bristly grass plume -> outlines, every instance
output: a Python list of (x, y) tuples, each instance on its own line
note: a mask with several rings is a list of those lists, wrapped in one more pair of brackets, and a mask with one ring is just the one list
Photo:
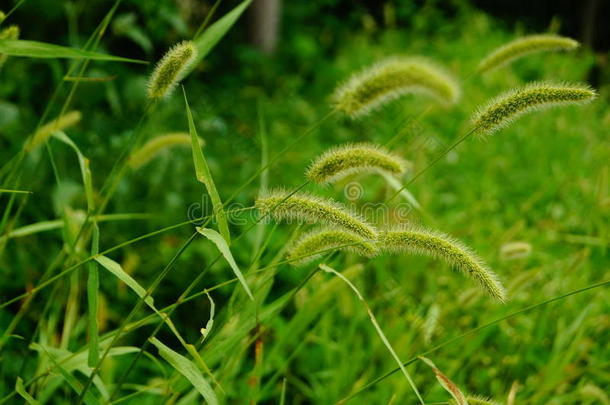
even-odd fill
[[(158, 136), (150, 140), (139, 149), (132, 154), (129, 160), (129, 165), (135, 169), (140, 167), (148, 162), (164, 150), (180, 145), (190, 147), (192, 143), (190, 133), (177, 132), (175, 133), (169, 133)], [(205, 144), (203, 139), (199, 138), (200, 147)]]
[(315, 160), (306, 171), (306, 176), (309, 180), (319, 184), (327, 184), (332, 183), (354, 173), (373, 171), (380, 171), (395, 175), (401, 175), (406, 169), (406, 162), (399, 156), (382, 147), (372, 144), (361, 143), (357, 144), (350, 144), (330, 149)]
[(393, 57), (378, 63), (355, 74), (345, 83), (337, 88), (332, 96), (336, 109), (354, 118), (361, 117), (378, 108), (388, 102), (410, 93), (422, 93), (432, 96), (445, 105), (450, 105), (456, 103), (460, 95), (460, 90), (456, 81), (442, 68), (436, 64), (424, 58), (418, 57)]
[(479, 108), (472, 118), (473, 130), (481, 134), (491, 134), (509, 125), (513, 120), (526, 113), (556, 106), (575, 104), (584, 104), (596, 98), (596, 92), (587, 85), (583, 84), (561, 84), (550, 82), (534, 82), (520, 88), (506, 92), (491, 100), (484, 106)]
[(282, 190), (275, 190), (259, 197), (256, 201), (256, 207), (261, 215), (270, 215), (277, 220), (292, 220), (310, 223), (317, 223), (329, 225), (334, 225), (354, 232), (368, 239), (376, 239), (377, 235), (377, 230), (358, 215), (352, 212), (345, 206), (335, 201), (304, 193), (296, 193), (291, 195), (288, 191)]
[(499, 280), (496, 274), (491, 271), (483, 261), (479, 258), (465, 245), (449, 236), (439, 232), (415, 227), (403, 227), (380, 232), (379, 247), (384, 251), (391, 253), (400, 253), (421, 254), (438, 258), (460, 270), (473, 279), (492, 297), (501, 302), (506, 301), (506, 294), (505, 289)]
[(298, 239), (289, 250), (288, 257), (292, 264), (299, 266), (306, 264), (320, 257), (325, 253), (329, 253), (331, 249), (343, 250), (367, 257), (372, 257), (376, 254), (378, 250), (374, 243), (368, 241), (358, 234), (349, 231), (338, 229), (327, 229), (323, 228), (312, 231), (305, 234)]
[(40, 127), (30, 138), (25, 147), (26, 152), (32, 150), (45, 143), (48, 138), (56, 131), (60, 131), (77, 124), (81, 121), (82, 115), (80, 111), (70, 111)]
[(579, 43), (571, 38), (548, 34), (542, 34), (540, 35), (531, 35), (516, 39), (496, 49), (482, 60), (479, 64), (477, 70), (479, 72), (486, 72), (508, 64), (513, 61), (524, 56), (534, 53), (548, 51), (569, 51), (578, 48)]
[(180, 80), (183, 79), (191, 65), (196, 60), (197, 54), (197, 49), (192, 41), (183, 41), (171, 48), (163, 57), (156, 66), (151, 75), (148, 84), (148, 96), (152, 99), (159, 99), (169, 96)]

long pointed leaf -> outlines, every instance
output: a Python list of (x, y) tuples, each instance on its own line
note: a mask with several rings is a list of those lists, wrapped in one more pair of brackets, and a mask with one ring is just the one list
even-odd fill
[(244, 288), (249, 297), (253, 300), (254, 299), (250, 289), (244, 277), (236, 263), (233, 257), (228, 245), (219, 233), (211, 229), (198, 227), (196, 229), (200, 234), (204, 236), (215, 244), (225, 259), (229, 264), (236, 276)]
[(65, 47), (53, 44), (35, 41), (23, 40), (6, 40), (0, 40), (0, 54), (4, 54), (10, 56), (15, 56), (35, 58), (57, 58), (80, 59), (87, 59), (105, 61), (122, 62), (147, 64), (147, 61), (138, 60), (93, 52), (75, 48)]
[[(145, 296), (146, 291), (139, 283), (123, 270), (120, 264), (109, 258), (105, 256), (99, 256), (94, 259), (106, 269), (122, 281), (131, 289), (141, 298)], [(155, 310), (152, 296), (148, 296), (144, 301), (147, 305)]]
[(223, 205), (217, 190), (207, 163), (201, 148), (190, 108), (186, 97), (186, 93), (183, 88), (184, 97), (185, 101), (189, 127), (189, 131), (191, 136), (192, 146), (193, 158), (197, 180), (204, 184), (211, 198), (213, 208), (218, 224), (221, 233), (228, 244), (232, 243), (231, 242), (226, 216)]
[(164, 358), (172, 367), (186, 378), (197, 390), (201, 394), (208, 404), (213, 405), (218, 405), (218, 400), (212, 388), (195, 364), (185, 357), (174, 351), (154, 337), (149, 340), (159, 351), (160, 356)]

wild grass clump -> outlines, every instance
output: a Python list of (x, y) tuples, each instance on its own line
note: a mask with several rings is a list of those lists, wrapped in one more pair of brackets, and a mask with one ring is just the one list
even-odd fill
[(401, 175), (406, 169), (406, 162), (399, 156), (382, 147), (373, 144), (363, 143), (357, 144), (350, 144), (330, 149), (315, 160), (306, 171), (306, 177), (311, 181), (320, 184), (329, 184), (355, 173), (377, 171), (385, 172), (394, 175)]
[(344, 250), (366, 257), (372, 257), (377, 254), (378, 250), (374, 243), (367, 240), (357, 233), (339, 229), (329, 229), (323, 228), (308, 232), (299, 238), (290, 249), (288, 255), (288, 259), (293, 265), (300, 266), (311, 262), (320, 257), (325, 253), (329, 253), (333, 250)]
[(515, 60), (524, 56), (534, 53), (549, 51), (570, 51), (579, 47), (579, 43), (571, 38), (549, 34), (541, 34), (527, 36), (516, 39), (496, 49), (482, 60), (478, 66), (477, 71), (481, 73), (495, 69), (510, 63)]
[(585, 104), (596, 98), (596, 92), (585, 84), (559, 84), (551, 82), (535, 82), (520, 88), (503, 93), (478, 109), (472, 119), (472, 127), (477, 133), (490, 135), (507, 126), (517, 118), (526, 113), (553, 107), (574, 104)]
[(257, 199), (255, 204), (260, 214), (264, 216), (269, 215), (278, 220), (292, 220), (300, 222), (315, 223), (338, 226), (340, 228), (352, 231), (361, 236), (368, 239), (375, 239), (377, 236), (377, 230), (358, 215), (350, 210), (345, 206), (333, 200), (323, 198), (305, 193), (297, 193), (291, 194), (284, 190), (277, 190), (267, 193), (261, 196)]
[(192, 41), (183, 41), (170, 49), (163, 57), (156, 66), (151, 75), (148, 84), (148, 97), (152, 99), (161, 99), (169, 96), (178, 83), (182, 80), (197, 57), (197, 49)]
[(456, 104), (460, 96), (460, 90), (456, 80), (437, 64), (427, 59), (420, 57), (393, 57), (373, 65), (354, 75), (345, 83), (337, 88), (332, 97), (336, 109), (353, 118), (362, 117), (385, 104), (406, 94), (426, 94), (446, 105)]
[(472, 252), (469, 248), (459, 241), (445, 234), (438, 232), (416, 227), (401, 227), (382, 231), (379, 238), (379, 246), (382, 251), (395, 254), (407, 253), (412, 254), (420, 254), (440, 259), (460, 270), (475, 281), (493, 298), (501, 302), (506, 302), (506, 294), (505, 289), (495, 273), (490, 270), (485, 263)]

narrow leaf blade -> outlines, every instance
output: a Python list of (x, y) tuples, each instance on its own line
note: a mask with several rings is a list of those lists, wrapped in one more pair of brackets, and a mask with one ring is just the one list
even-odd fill
[(217, 405), (218, 401), (217, 397), (209, 383), (205, 379), (199, 369), (190, 360), (169, 348), (157, 339), (153, 337), (149, 340), (158, 349), (160, 356), (164, 358), (172, 367), (186, 378), (204, 398), (209, 405)]
[(36, 58), (57, 58), (80, 59), (86, 59), (103, 61), (120, 62), (147, 64), (149, 62), (88, 51), (80, 49), (61, 46), (53, 44), (35, 41), (23, 40), (12, 40), (6, 39), (0, 41), (0, 54), (4, 54), (10, 56), (14, 56)]
[(215, 216), (221, 233), (228, 244), (230, 244), (231, 240), (225, 211), (208, 166), (201, 148), (190, 108), (186, 97), (186, 93), (183, 88), (189, 127), (189, 131), (191, 136), (192, 146), (193, 158), (197, 180), (204, 184), (210, 196)]
[[(131, 289), (141, 298), (146, 295), (146, 290), (134, 279), (127, 273), (123, 270), (120, 264), (109, 258), (105, 256), (99, 256), (94, 259), (99, 263), (99, 264), (118, 278), (123, 282)], [(153, 304), (153, 300), (152, 296), (148, 296), (144, 301), (148, 306), (152, 308), (156, 311)]]
[(244, 277), (236, 263), (233, 257), (228, 245), (219, 233), (209, 228), (205, 228), (197, 227), (196, 229), (200, 234), (204, 236), (215, 244), (230, 266), (238, 279), (244, 288), (249, 297), (253, 300), (254, 299), (250, 289)]

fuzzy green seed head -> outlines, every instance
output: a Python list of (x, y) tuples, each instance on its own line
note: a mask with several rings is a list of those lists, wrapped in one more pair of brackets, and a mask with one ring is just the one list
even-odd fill
[(320, 184), (328, 184), (339, 180), (351, 174), (363, 172), (380, 171), (395, 175), (401, 175), (406, 169), (406, 162), (400, 157), (391, 153), (386, 149), (372, 144), (362, 143), (358, 144), (350, 144), (331, 149), (326, 152), (312, 163), (306, 172), (306, 177), (313, 182)]
[[(135, 169), (140, 167), (148, 162), (163, 151), (173, 147), (182, 145), (188, 147), (192, 144), (190, 133), (176, 132), (178, 133), (170, 133), (158, 136), (150, 140), (139, 149), (132, 154), (129, 160), (129, 165)], [(205, 143), (203, 139), (199, 138), (199, 143), (202, 147)]]
[[(20, 32), (19, 26), (12, 25), (0, 31), (0, 40), (8, 39), (9, 40), (15, 40), (19, 38)], [(8, 55), (0, 54), (0, 70), (8, 58)], [(4, 18), (4, 17), (0, 19), (0, 23)]]
[[(499, 403), (490, 399), (484, 398), (486, 397), (476, 396), (466, 396), (466, 398), (468, 405), (499, 405)], [(447, 402), (451, 405), (460, 405), (453, 399), (451, 399)]]
[(378, 250), (374, 244), (368, 241), (358, 234), (348, 231), (337, 229), (318, 229), (305, 234), (298, 240), (293, 245), (289, 251), (288, 258), (292, 264), (298, 266), (306, 264), (318, 258), (333, 249), (349, 251), (365, 257), (371, 257), (375, 256)]
[(358, 215), (352, 212), (345, 206), (335, 201), (329, 199), (325, 199), (305, 193), (295, 193), (291, 195), (289, 192), (282, 190), (277, 190), (266, 194), (258, 198), (255, 203), (260, 215), (270, 215), (279, 221), (283, 220), (332, 225), (351, 231), (367, 239), (373, 240), (377, 238), (377, 230)]
[(526, 113), (556, 106), (575, 104), (585, 104), (596, 98), (596, 92), (588, 86), (583, 84), (558, 84), (550, 82), (535, 82), (518, 89), (506, 92), (493, 99), (486, 105), (478, 109), (472, 119), (473, 127), (475, 131), (481, 134), (491, 134), (509, 125), (513, 120)]
[(361, 117), (391, 101), (409, 93), (422, 93), (432, 96), (442, 103), (448, 105), (455, 104), (460, 97), (460, 89), (455, 80), (439, 66), (429, 60), (419, 57), (394, 57), (376, 64), (354, 75), (334, 92), (333, 99), (336, 109), (353, 118)]
[(378, 243), (381, 250), (391, 253), (397, 253), (420, 254), (440, 259), (460, 270), (473, 279), (491, 296), (501, 302), (506, 301), (506, 293), (504, 288), (495, 273), (490, 270), (483, 261), (479, 258), (467, 247), (460, 242), (442, 233), (414, 227), (404, 227), (381, 232)]
[(477, 69), (480, 72), (486, 72), (508, 64), (513, 61), (524, 56), (534, 53), (549, 51), (568, 51), (573, 50), (579, 47), (579, 43), (571, 38), (554, 35), (532, 35), (516, 39), (496, 49), (481, 61)]
[(183, 79), (191, 65), (195, 60), (197, 56), (197, 49), (192, 41), (183, 41), (173, 47), (167, 52), (156, 66), (150, 77), (148, 84), (148, 96), (152, 99), (158, 99), (167, 97), (173, 90), (179, 81)]
[(42, 126), (32, 135), (26, 145), (26, 151), (32, 150), (45, 143), (48, 138), (53, 135), (54, 132), (64, 130), (79, 123), (82, 118), (82, 112), (74, 110), (66, 113)]
[(0, 23), (2, 23), (6, 18), (6, 14), (2, 11), (0, 11)]

